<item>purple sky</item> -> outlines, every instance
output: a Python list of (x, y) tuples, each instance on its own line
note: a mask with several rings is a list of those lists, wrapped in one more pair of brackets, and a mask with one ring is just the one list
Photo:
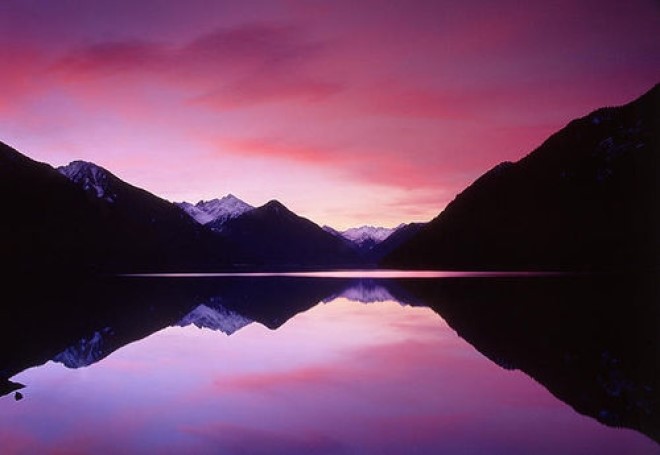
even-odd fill
[(610, 1), (375, 1), (166, 1), (74, 0), (48, 1), (4, 0), (0, 6), (0, 56), (4, 64), (0, 76), (0, 139), (34, 158), (59, 166), (77, 158), (98, 163), (130, 182), (173, 201), (217, 198), (230, 192), (256, 206), (276, 197), (295, 211), (319, 223), (341, 228), (367, 223), (391, 226), (404, 221), (426, 220), (436, 215), (461, 189), (500, 161), (519, 159), (569, 121), (600, 106), (622, 104), (642, 94), (660, 80), (660, 5), (652, 0)]

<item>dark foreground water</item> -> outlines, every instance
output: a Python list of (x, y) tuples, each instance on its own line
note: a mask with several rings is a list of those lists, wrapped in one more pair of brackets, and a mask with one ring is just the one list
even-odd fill
[(654, 286), (620, 279), (583, 277), (459, 277), (360, 278), (343, 276), (123, 278), (97, 282), (37, 283), (12, 289), (2, 332), (4, 351), (0, 364), (5, 396), (0, 399), (0, 452), (5, 453), (63, 453), (410, 454), (658, 454), (657, 316)]

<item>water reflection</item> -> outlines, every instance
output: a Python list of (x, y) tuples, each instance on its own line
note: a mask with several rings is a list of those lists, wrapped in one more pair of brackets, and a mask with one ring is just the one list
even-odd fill
[[(73, 444), (72, 428), (87, 421), (91, 450), (113, 447), (131, 451), (209, 451), (233, 453), (358, 453), (439, 453), (540, 453), (544, 452), (657, 453), (657, 445), (642, 436), (606, 428), (573, 413), (521, 373), (501, 369), (521, 369), (574, 409), (610, 425), (630, 427), (658, 440), (657, 318), (654, 286), (624, 280), (554, 277), (449, 278), (441, 280), (284, 277), (188, 278), (173, 280), (137, 278), (68, 285), (35, 286), (21, 292), (21, 303), (2, 329), (3, 345), (14, 347), (1, 357), (2, 377), (28, 383), (23, 402), (0, 400), (0, 422), (13, 430), (0, 432), (0, 440), (33, 451), (41, 446), (16, 440), (13, 431), (52, 444)], [(57, 406), (75, 409), (76, 418), (57, 420)], [(78, 371), (52, 364), (16, 374), (52, 359)], [(497, 365), (491, 363), (454, 335), (455, 331)], [(110, 428), (103, 436), (91, 428)]]

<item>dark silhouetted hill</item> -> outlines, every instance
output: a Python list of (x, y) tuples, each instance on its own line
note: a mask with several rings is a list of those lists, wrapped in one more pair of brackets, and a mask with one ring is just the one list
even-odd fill
[(640, 98), (624, 106), (599, 109), (587, 116), (573, 121), (530, 154), (516, 163), (503, 163), (486, 173), (460, 194), (417, 235), (387, 256), (383, 262), (386, 266), (401, 268), (471, 269), (618, 270), (645, 270), (658, 268), (659, 249), (658, 145), (660, 86), (656, 86)]

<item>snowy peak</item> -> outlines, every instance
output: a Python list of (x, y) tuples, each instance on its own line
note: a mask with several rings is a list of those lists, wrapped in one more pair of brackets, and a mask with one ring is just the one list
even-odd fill
[(232, 334), (238, 330), (249, 324), (253, 321), (214, 302), (210, 302), (209, 305), (203, 304), (199, 305), (189, 313), (175, 325), (182, 327), (193, 325), (199, 328), (204, 328), (216, 331), (220, 331), (228, 335)]
[(368, 226), (367, 225), (349, 229), (340, 232), (328, 226), (324, 226), (324, 230), (336, 236), (340, 236), (361, 247), (370, 245), (373, 246), (382, 242), (395, 232), (406, 225), (402, 224), (394, 228), (388, 228)]
[(356, 243), (360, 244), (370, 240), (379, 243), (386, 239), (397, 230), (404, 226), (402, 225), (395, 228), (388, 228), (368, 226), (363, 226), (355, 228), (351, 228), (341, 233), (343, 237)]
[(229, 220), (237, 217), (255, 208), (231, 194), (229, 194), (219, 199), (214, 199), (207, 201), (200, 201), (196, 204), (185, 202), (175, 204), (180, 207), (200, 224), (205, 224), (214, 223), (214, 227), (218, 227)]
[(109, 202), (114, 202), (116, 195), (112, 192), (110, 183), (111, 175), (107, 170), (93, 163), (78, 160), (72, 162), (68, 165), (57, 168), (60, 173), (75, 183), (81, 186), (86, 192), (94, 194), (98, 199), (104, 199)]

